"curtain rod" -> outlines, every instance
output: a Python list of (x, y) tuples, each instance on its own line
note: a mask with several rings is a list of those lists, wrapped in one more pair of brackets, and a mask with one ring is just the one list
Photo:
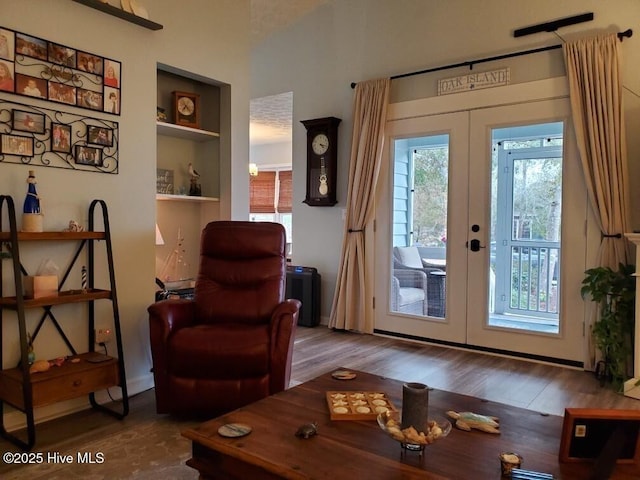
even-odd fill
[[(434, 72), (449, 69), (467, 66), (471, 69), (476, 64), (499, 60), (547, 51), (562, 48), (562, 44), (556, 45), (506, 54), (453, 64), (417, 71), (395, 75), (390, 77), (391, 80)], [(624, 38), (630, 38), (633, 33), (632, 29), (627, 29), (626, 31), (617, 33), (618, 38), (621, 42)], [(357, 84), (356, 82), (351, 82), (351, 88), (355, 88)]]

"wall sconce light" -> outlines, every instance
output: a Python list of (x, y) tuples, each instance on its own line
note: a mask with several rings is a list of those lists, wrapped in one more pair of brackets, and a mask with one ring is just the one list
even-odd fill
[(258, 167), (256, 163), (250, 163), (249, 166), (249, 172), (250, 176), (257, 176), (258, 174)]

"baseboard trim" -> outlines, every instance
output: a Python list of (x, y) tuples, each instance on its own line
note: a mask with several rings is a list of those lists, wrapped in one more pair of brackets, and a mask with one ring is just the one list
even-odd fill
[(571, 367), (579, 369), (584, 369), (584, 363), (570, 360), (543, 356), (492, 348), (457, 343), (417, 336), (382, 330), (374, 329), (374, 334), (406, 339), (421, 342), (432, 344), (447, 346), (464, 350), (469, 350), (514, 358), (518, 358), (554, 365)]
[[(45, 422), (81, 411), (91, 408), (88, 397), (83, 397), (34, 409), (34, 419), (36, 425)], [(14, 431), (26, 428), (26, 418), (24, 413), (20, 411), (7, 406), (8, 411), (4, 415), (4, 426), (7, 431)], [(146, 374), (135, 379), (127, 381), (127, 391), (129, 397), (142, 392), (148, 390), (154, 386), (153, 378), (152, 374)], [(108, 391), (112, 394), (110, 398), (106, 390), (95, 392), (96, 401), (101, 404), (108, 403), (114, 400), (120, 400), (122, 397), (120, 388), (113, 387)]]

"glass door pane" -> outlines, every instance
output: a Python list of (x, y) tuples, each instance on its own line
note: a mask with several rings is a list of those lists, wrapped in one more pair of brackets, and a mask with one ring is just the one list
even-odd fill
[(558, 303), (560, 244), (560, 230), (562, 211), (562, 160), (563, 126), (560, 122), (492, 130), (491, 207), (491, 254), (489, 303), (490, 307), (489, 326), (513, 328), (550, 333), (559, 333)]
[(449, 153), (449, 134), (394, 140), (393, 181), (393, 268), (391, 281), (390, 308), (393, 312), (440, 318), (445, 318), (446, 300), (446, 257)]

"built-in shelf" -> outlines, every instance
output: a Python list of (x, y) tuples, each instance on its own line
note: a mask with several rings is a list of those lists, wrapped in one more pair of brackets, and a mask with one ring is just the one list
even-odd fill
[(171, 136), (200, 142), (209, 141), (220, 137), (219, 133), (210, 131), (192, 128), (165, 122), (156, 122), (158, 135)]
[(121, 9), (99, 0), (73, 0), (73, 1), (119, 18), (141, 26), (151, 30), (158, 30), (163, 29), (163, 25), (157, 23), (147, 19), (125, 11)]
[(192, 196), (182, 195), (158, 194), (156, 194), (156, 200), (165, 201), (172, 201), (195, 202), (219, 202), (219, 198), (213, 197)]

